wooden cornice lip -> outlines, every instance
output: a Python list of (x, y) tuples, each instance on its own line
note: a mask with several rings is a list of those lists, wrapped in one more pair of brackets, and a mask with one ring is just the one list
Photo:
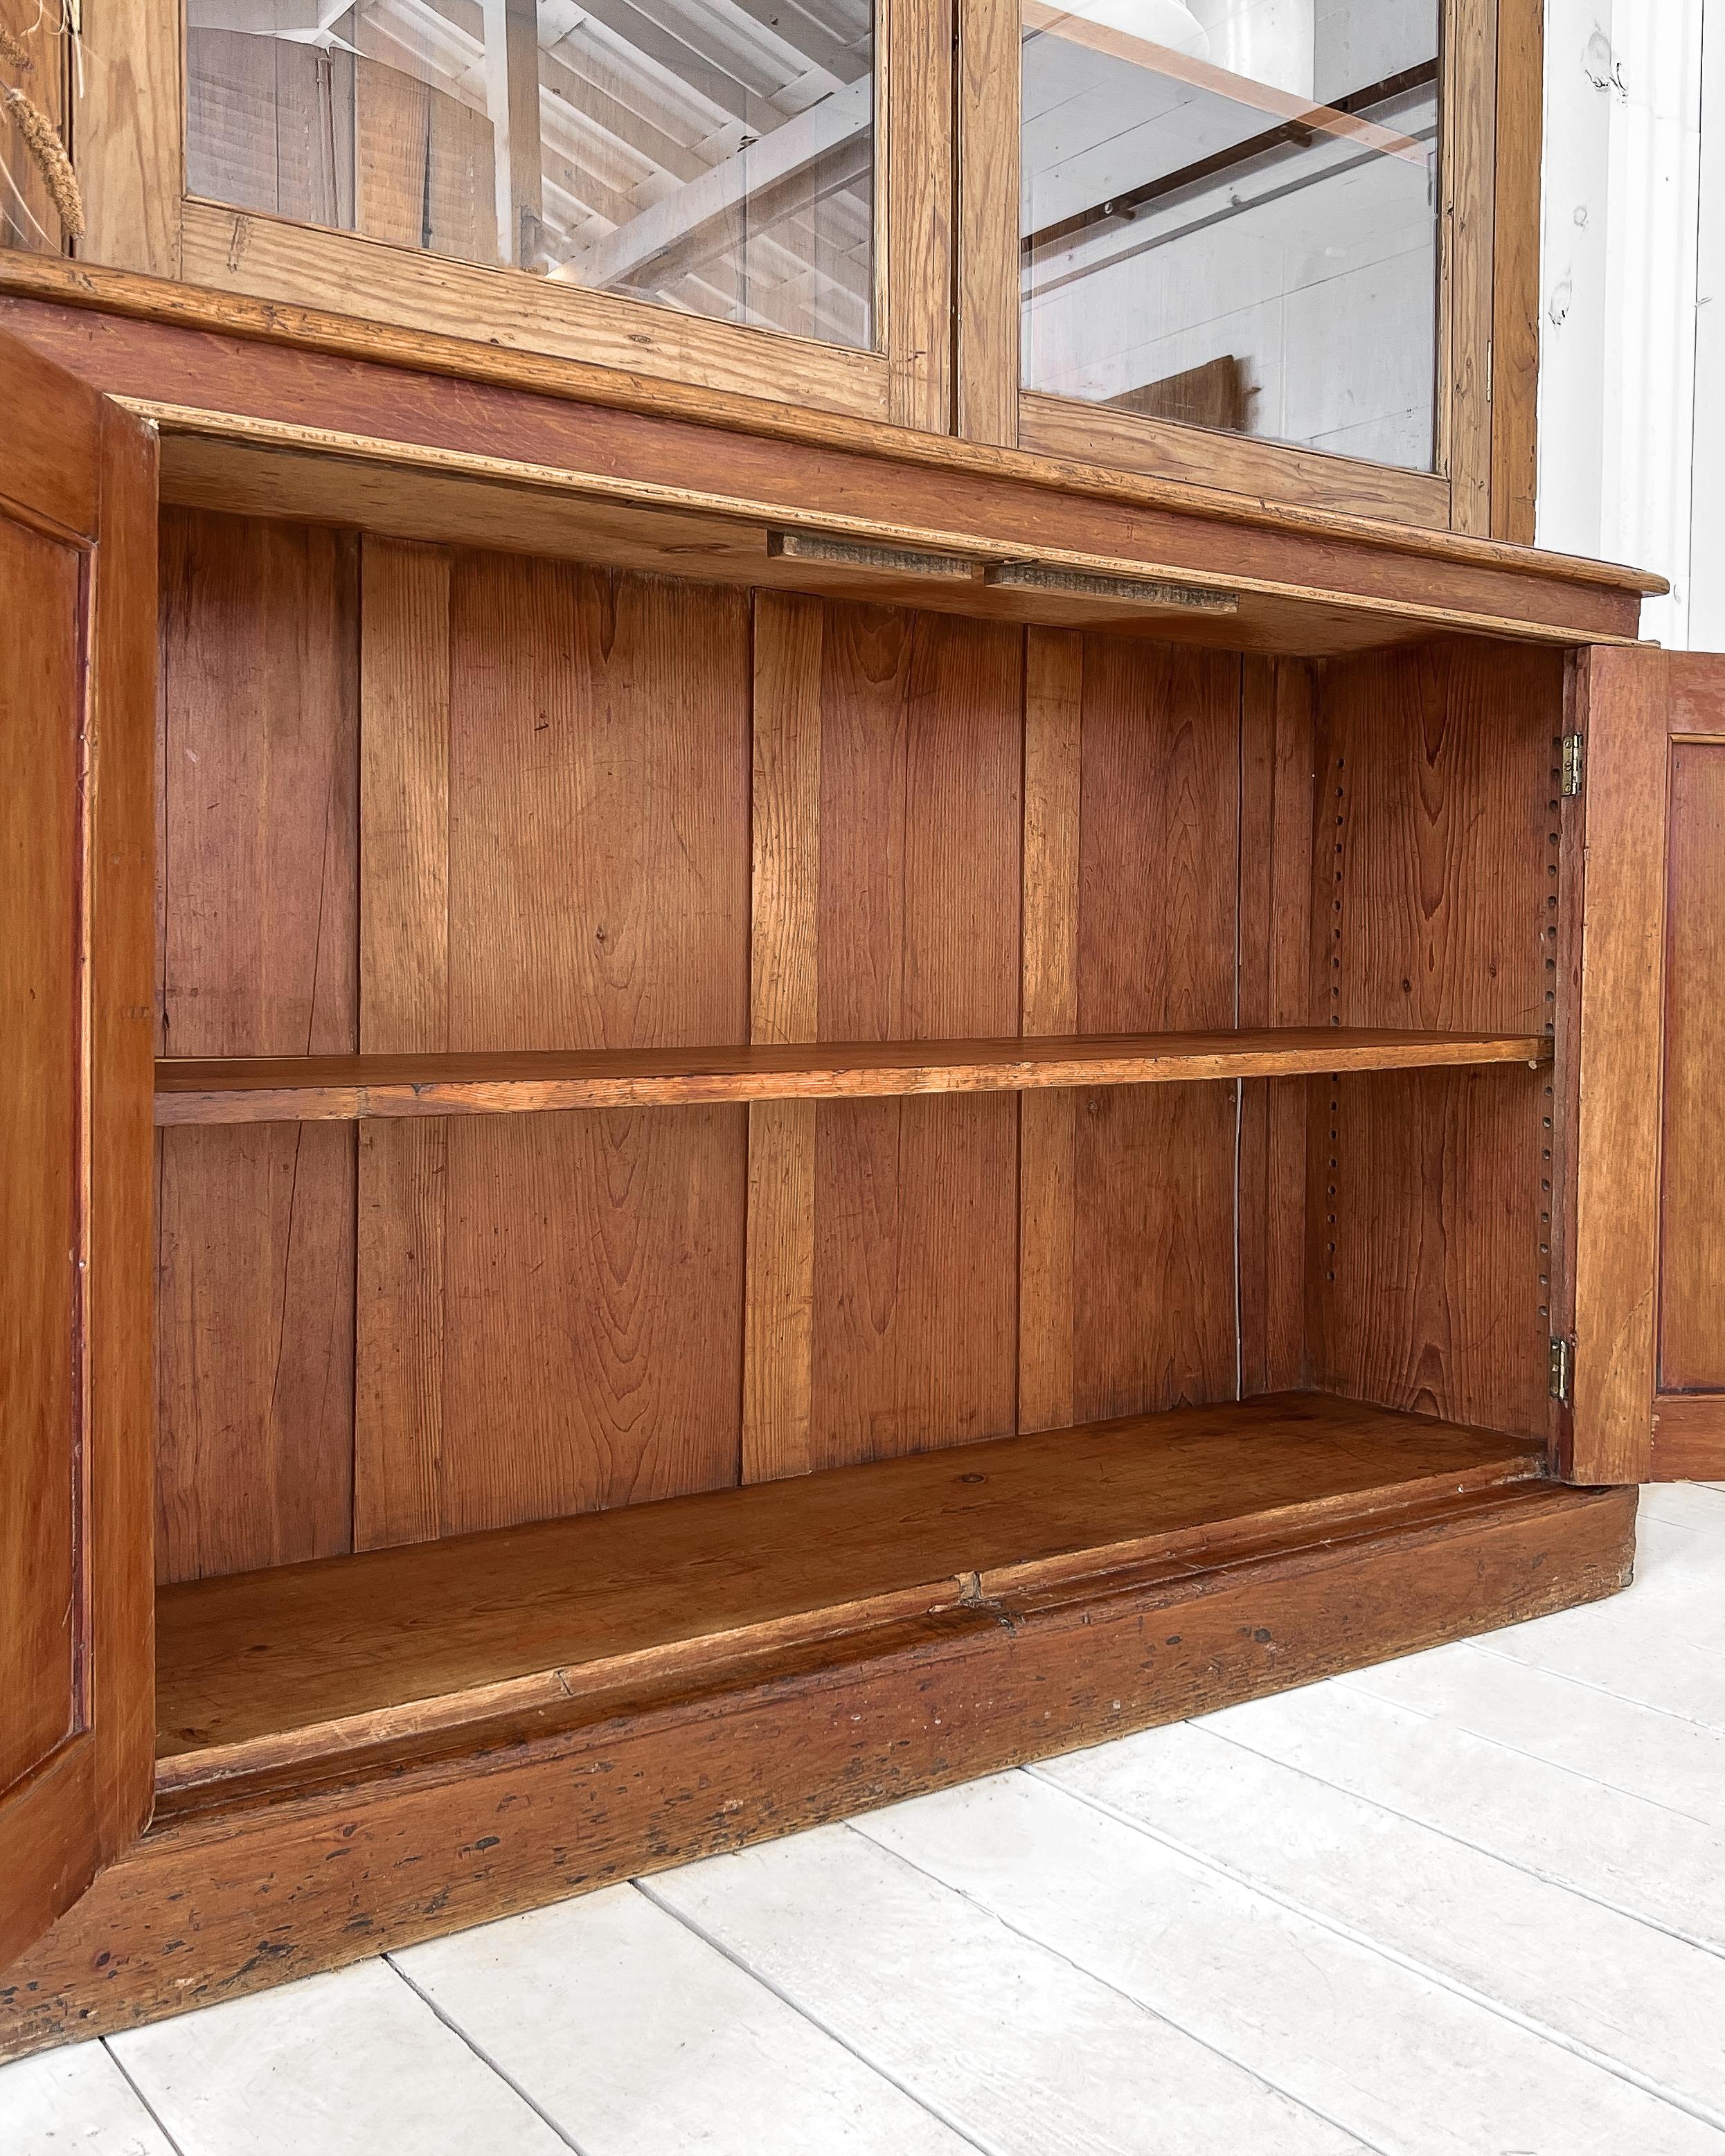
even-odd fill
[[(1211, 520), (1357, 543), (1436, 561), (1481, 567), (1647, 596), (1668, 592), (1668, 581), (1645, 571), (1490, 540), (1221, 491), (984, 444), (639, 373), (202, 288), (98, 265), (8, 251), (0, 254), (0, 292), (218, 335), (276, 344), (377, 366), (508, 388), (544, 398), (682, 420), (731, 431)], [(1339, 474), (1352, 469), (1349, 459), (1335, 459)]]

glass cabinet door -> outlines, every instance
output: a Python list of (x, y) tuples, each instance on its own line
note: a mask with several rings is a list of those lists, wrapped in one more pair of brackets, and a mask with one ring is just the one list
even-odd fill
[(870, 0), (188, 0), (186, 181), (193, 196), (477, 264), (509, 265), (547, 281), (645, 300), (687, 313), (867, 350), (875, 343), (875, 34)]
[(1029, 391), (1430, 474), (1435, 466), (1438, 409), (1440, 0), (1094, 0), (1068, 11), (1023, 0), (1019, 259), (1022, 383)]

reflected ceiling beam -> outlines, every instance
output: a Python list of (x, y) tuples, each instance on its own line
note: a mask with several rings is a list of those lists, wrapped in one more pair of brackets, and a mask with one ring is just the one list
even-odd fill
[(1238, 105), (1250, 106), (1283, 121), (1295, 122), (1313, 134), (1334, 136), (1363, 149), (1426, 167), (1430, 153), (1425, 145), (1352, 114), (1254, 81), (1203, 60), (1046, 5), (1046, 0), (1022, 0), (1022, 21), (1026, 32), (1046, 33)]
[(585, 13), (621, 44), (655, 61), (659, 67), (745, 125), (758, 125), (757, 108), (768, 94), (761, 87), (746, 83), (735, 64), (704, 52), (629, 0), (584, 0)]
[(758, 198), (829, 157), (836, 150), (868, 135), (872, 118), (872, 80), (866, 75), (803, 112), (621, 226), (588, 250), (578, 250), (550, 275), (599, 288), (638, 280), (645, 264), (695, 240), (706, 228), (733, 214), (747, 198)]
[(838, 85), (850, 83), (870, 70), (872, 39), (866, 32), (856, 44), (847, 44), (799, 8), (794, 13), (778, 0), (732, 0), (737, 10), (831, 78)]

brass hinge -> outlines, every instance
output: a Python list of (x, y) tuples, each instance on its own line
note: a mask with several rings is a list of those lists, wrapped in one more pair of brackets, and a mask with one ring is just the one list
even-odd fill
[(1553, 1399), (1566, 1405), (1570, 1404), (1574, 1373), (1574, 1344), (1566, 1337), (1552, 1337), (1549, 1345), (1548, 1393)]
[(1582, 790), (1584, 771), (1584, 740), (1580, 733), (1571, 733), (1563, 737), (1561, 747), (1561, 791), (1564, 798), (1578, 798)]

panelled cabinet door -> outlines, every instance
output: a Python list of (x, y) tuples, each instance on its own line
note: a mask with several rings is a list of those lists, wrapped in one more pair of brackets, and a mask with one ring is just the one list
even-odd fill
[(1580, 907), (1579, 1025), (1573, 1058), (1574, 1317), (1566, 1468), (1576, 1481), (1618, 1482), (1725, 1476), (1725, 655), (1595, 647), (1583, 658), (1574, 714), (1579, 733)]
[(0, 336), (0, 404), (8, 414), (0, 487), (0, 721), (6, 778), (0, 788), (0, 1972), (148, 1822), (154, 1767), (150, 1276), (153, 941), (152, 828), (157, 497), (154, 434), (16, 341)]

